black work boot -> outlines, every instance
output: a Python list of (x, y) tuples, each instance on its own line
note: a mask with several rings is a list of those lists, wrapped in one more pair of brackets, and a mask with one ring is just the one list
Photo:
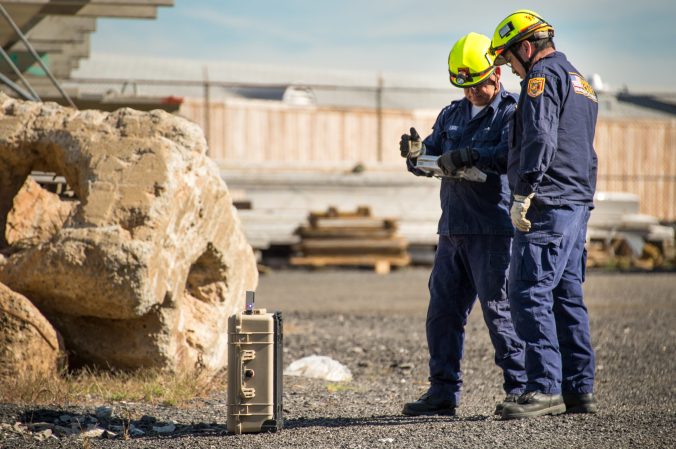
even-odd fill
[(563, 398), (566, 408), (566, 413), (597, 413), (597, 403), (592, 393), (564, 393)]
[(501, 415), (503, 410), (506, 405), (511, 403), (512, 404), (516, 403), (519, 396), (520, 395), (514, 394), (508, 394), (503, 400), (503, 401), (497, 404), (495, 410), (494, 414), (497, 415)]
[(502, 412), (502, 419), (510, 419), (527, 418), (548, 415), (557, 415), (566, 412), (566, 406), (560, 394), (553, 395), (536, 392), (528, 392), (521, 395), (515, 403), (506, 404)]
[(409, 416), (432, 415), (439, 415), (454, 416), (456, 405), (452, 400), (432, 396), (428, 391), (420, 397), (417, 401), (404, 404), (403, 414)]

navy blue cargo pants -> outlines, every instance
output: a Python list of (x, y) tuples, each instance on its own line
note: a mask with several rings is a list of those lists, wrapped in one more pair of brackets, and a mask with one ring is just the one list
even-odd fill
[(538, 206), (535, 201), (526, 215), (533, 225), (528, 233), (517, 231), (513, 241), (509, 280), (509, 296), (513, 321), (519, 337), (526, 343), (525, 361), (528, 380), (526, 391), (537, 391), (547, 394), (572, 393), (589, 393), (593, 391), (595, 358), (591, 343), (588, 314), (583, 301), (583, 285), (586, 260), (585, 242), (587, 223), (590, 214), (588, 206)]
[(509, 263), (511, 237), (500, 235), (440, 235), (433, 268), (429, 281), (430, 299), (426, 323), (427, 338), (430, 356), (430, 393), (435, 396), (454, 400), (456, 404), (460, 404), (460, 392), (462, 384), (462, 373), (460, 367), (463, 351), (466, 321), (478, 294), (484, 317), (495, 352), (495, 362), (504, 372), (504, 389), (507, 394), (521, 394), (525, 388), (526, 378), (524, 366), (524, 345), (518, 338), (512, 324), (508, 300), (506, 294), (506, 277)]

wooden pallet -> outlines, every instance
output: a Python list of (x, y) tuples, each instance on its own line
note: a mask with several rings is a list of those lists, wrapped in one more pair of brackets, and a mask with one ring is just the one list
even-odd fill
[(406, 239), (397, 235), (397, 223), (395, 219), (389, 218), (372, 217), (369, 207), (359, 207), (355, 212), (342, 212), (331, 206), (326, 212), (311, 212), (308, 217), (308, 224), (300, 227), (295, 232), (302, 240), (293, 247), (297, 254), (289, 260), (292, 265), (320, 267), (333, 266), (369, 266), (379, 273), (388, 273), (392, 266), (404, 266), (410, 264), (410, 257), (407, 251), (408, 243)]

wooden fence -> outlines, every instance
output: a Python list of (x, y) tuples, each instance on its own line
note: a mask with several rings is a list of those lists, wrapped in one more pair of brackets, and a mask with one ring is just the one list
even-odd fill
[(676, 120), (652, 120), (602, 119), (597, 123), (595, 145), (599, 161), (598, 191), (623, 191), (637, 194), (640, 199), (641, 212), (655, 216), (662, 220), (672, 222), (676, 221)]
[[(205, 113), (205, 103), (198, 99), (186, 99), (179, 113), (204, 127), (210, 149), (210, 156), (226, 169), (295, 169), (324, 170), (349, 169), (360, 163), (372, 169), (402, 169), (398, 148), (399, 136), (414, 125), (423, 136), (430, 130), (438, 111), (422, 110), (383, 110), (379, 113), (372, 109), (303, 106), (292, 106), (277, 102), (244, 100), (230, 100), (210, 103), (208, 118)], [(597, 125), (595, 145), (599, 160), (598, 191), (624, 191), (638, 194), (641, 201), (641, 212), (653, 215), (664, 221), (676, 221), (676, 120), (656, 120), (600, 119)]]

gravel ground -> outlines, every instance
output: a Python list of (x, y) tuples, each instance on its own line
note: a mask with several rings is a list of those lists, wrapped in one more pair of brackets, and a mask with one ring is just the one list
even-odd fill
[[(493, 363), (493, 351), (477, 305), (468, 322), (464, 362), (465, 383), (463, 402), (456, 417), (405, 417), (400, 414), (403, 403), (417, 398), (427, 387), (427, 357), (424, 324), (427, 298), (426, 286), (429, 269), (403, 269), (384, 276), (361, 270), (311, 271), (277, 271), (262, 276), (257, 294), (257, 306), (283, 311), (285, 330), (285, 365), (303, 356), (317, 354), (329, 356), (348, 366), (355, 377), (348, 384), (286, 376), (284, 380), (285, 429), (275, 434), (228, 435), (226, 431), (225, 393), (178, 408), (135, 403), (115, 404), (114, 423), (127, 415), (144, 434), (125, 440), (119, 437), (82, 439), (76, 436), (52, 436), (41, 442), (36, 439), (39, 427), (30, 432), (18, 432), (11, 427), (16, 423), (54, 422), (62, 415), (93, 415), (93, 407), (69, 407), (21, 408), (7, 403), (0, 406), (0, 449), (8, 448), (268, 448), (273, 447), (330, 448), (484, 448), (488, 447), (571, 448), (676, 447), (676, 273), (628, 274), (589, 273), (585, 288), (597, 358), (597, 394), (601, 411), (595, 415), (564, 415), (503, 422), (492, 415), (495, 404), (502, 397), (500, 373)], [(151, 427), (174, 423), (174, 431), (160, 434)]]

